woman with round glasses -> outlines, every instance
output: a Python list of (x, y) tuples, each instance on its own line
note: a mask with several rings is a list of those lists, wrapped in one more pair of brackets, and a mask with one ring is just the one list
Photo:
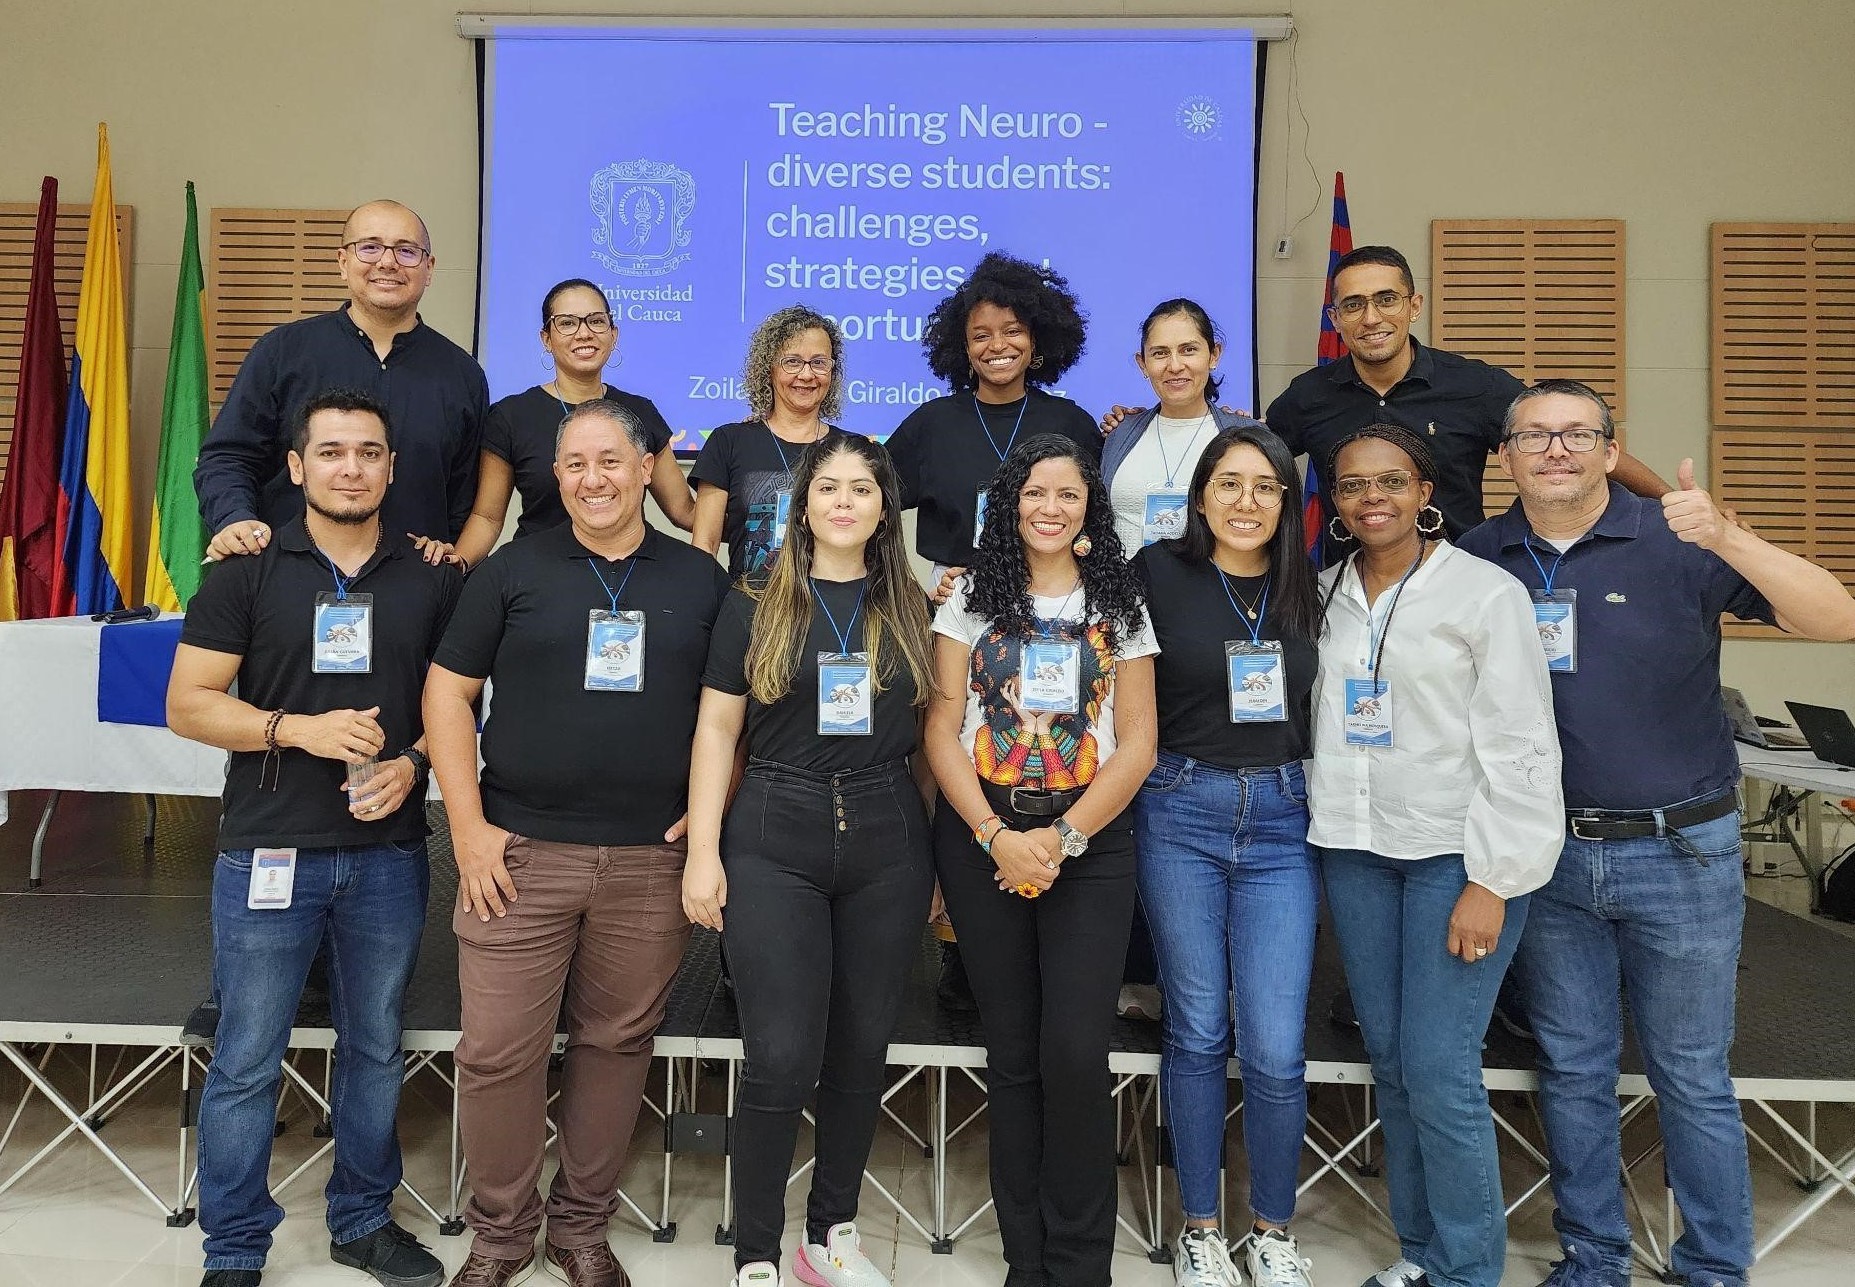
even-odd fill
[(1343, 440), (1326, 464), (1337, 509), (1332, 535), (1351, 552), (1321, 576), (1324, 614), (1309, 773), (1310, 840), (1319, 855), (1333, 922), (1377, 1088), (1389, 1194), (1401, 1257), (1372, 1281), (1385, 1287), (1499, 1287), (1505, 1258), (1506, 1229), (1495, 1135), (1482, 1078), (1481, 1044), (1501, 981), (1524, 925), (1529, 894), (1549, 880), (1564, 838), (1560, 759), (1549, 679), (1529, 594), (1512, 575), (1441, 540), (1443, 515), (1431, 505), (1436, 469), (1425, 442), (1403, 427), (1374, 423)]
[(1308, 1266), (1287, 1226), (1294, 1212), (1306, 1109), (1304, 1034), (1318, 908), (1318, 877), (1308, 843), (1307, 787), (1301, 762), (1310, 750), (1310, 703), (1316, 675), (1319, 605), (1313, 570), (1306, 556), (1294, 461), (1278, 437), (1258, 424), (1226, 428), (1210, 439), (1189, 476), (1184, 533), (1149, 545), (1134, 556), (1160, 652), (1155, 663), (1159, 742), (1157, 762), (1134, 802), (1139, 898), (1151, 930), (1164, 997), (1161, 1090), (1185, 1220), (1174, 1258), (1178, 1287), (1225, 1287), (1237, 1279), (1230, 1246), (1218, 1230), (1229, 1059), (1233, 1044), (1241, 1067), (1252, 1224), (1245, 1258), (1255, 1287), (1309, 1287)]
[(436, 541), (424, 544), (428, 562), (451, 554), (468, 569), (478, 566), (500, 539), (512, 495), (520, 493), (522, 507), (515, 535), (520, 537), (559, 526), (566, 518), (553, 469), (557, 431), (564, 416), (579, 404), (601, 398), (617, 402), (638, 418), (650, 439), (653, 459), (649, 490), (668, 519), (687, 531), (693, 520), (693, 497), (670, 448), (672, 431), (650, 399), (605, 384), (604, 371), (617, 343), (617, 326), (600, 287), (589, 280), (574, 278), (558, 283), (543, 297), (540, 342), (555, 366), (555, 378), (495, 402), (485, 420), (475, 503), (454, 549)]
[(808, 445), (823, 438), (841, 412), (843, 343), (835, 322), (808, 307), (793, 306), (771, 313), (751, 335), (743, 376), (750, 412), (747, 420), (718, 427), (709, 434), (691, 470), (689, 479), (697, 486), (692, 543), (713, 554), (726, 543), (730, 575), (736, 579), (763, 571), (781, 546), (793, 514), (793, 471), (799, 455)]

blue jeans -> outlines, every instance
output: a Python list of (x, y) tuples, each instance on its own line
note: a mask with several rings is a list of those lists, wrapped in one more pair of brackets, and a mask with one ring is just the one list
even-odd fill
[(1304, 1034), (1318, 910), (1317, 872), (1307, 842), (1306, 786), (1300, 763), (1237, 772), (1163, 751), (1135, 801), (1138, 890), (1152, 930), (1165, 1002), (1161, 1067), (1162, 1099), (1186, 1219), (1208, 1219), (1217, 1215), (1233, 1021), (1243, 1088), (1243, 1127), (1250, 1167), (1250, 1205), (1260, 1219), (1284, 1226), (1293, 1215), (1306, 1112)]
[(389, 1222), (389, 1202), (403, 1175), (395, 1120), (403, 1075), (401, 1003), (418, 954), (430, 884), (424, 840), (406, 845), (300, 850), (290, 908), (249, 910), (251, 850), (222, 851), (215, 866), (213, 890), (214, 985), (220, 997), (221, 1019), (199, 1110), (199, 1209), (207, 1269), (262, 1269), (283, 1212), (269, 1191), (268, 1173), (285, 1049), (310, 961), (327, 934), (332, 1012), (336, 1037), (331, 1103), (335, 1144), (333, 1172), (326, 1188), (328, 1229), (337, 1243), (365, 1236)]
[(1468, 879), (1460, 854), (1405, 861), (1358, 850), (1321, 849), (1328, 900), (1377, 1091), (1391, 1211), (1404, 1258), (1426, 1269), (1431, 1287), (1498, 1287), (1505, 1263), (1506, 1224), (1495, 1133), (1482, 1074), (1481, 1048), (1497, 992), (1528, 918), (1528, 895), (1508, 901), (1500, 940), (1486, 959), (1470, 964), (1448, 953), (1448, 922)]
[(1540, 1096), (1561, 1240), (1571, 1258), (1621, 1282), (1630, 1272), (1630, 1236), (1622, 1188), (1618, 1077), (1621, 1042), (1620, 994), (1627, 998), (1633, 1030), (1657, 1104), (1669, 1179), (1685, 1228), (1671, 1252), (1672, 1268), (1695, 1287), (1741, 1287), (1752, 1263), (1753, 1227), (1746, 1135), (1727, 1067), (1735, 1020), (1735, 987), (1744, 912), (1744, 888), (1738, 818), (1731, 814), (1668, 836), (1587, 842), (1568, 836), (1552, 881), (1538, 892), (1516, 965), (1540, 1049)]

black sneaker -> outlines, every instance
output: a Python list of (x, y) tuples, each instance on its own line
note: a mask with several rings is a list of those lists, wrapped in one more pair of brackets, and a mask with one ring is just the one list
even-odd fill
[(446, 1277), (442, 1263), (408, 1231), (390, 1221), (372, 1233), (345, 1243), (330, 1243), (330, 1257), (335, 1263), (367, 1272), (384, 1287), (440, 1287)]
[(949, 1011), (965, 1015), (977, 1014), (977, 1006), (957, 943), (942, 941), (940, 945), (940, 968), (936, 991), (938, 1002)]
[[(206, 1271), (201, 1282), (201, 1287), (259, 1287), (262, 1276), (261, 1270), (237, 1269), (216, 1269)], [(215, 1007), (214, 1012), (216, 1018), (217, 1011)]]
[[(220, 1019), (220, 1008), (215, 1000), (209, 999), (196, 1007), (188, 1016), (181, 1031), (180, 1044), (189, 1047), (209, 1047), (213, 1044)], [(212, 1271), (217, 1272), (255, 1272), (257, 1271)]]
[(1343, 988), (1335, 993), (1330, 1003), (1328, 1015), (1330, 1023), (1337, 1027), (1350, 1028), (1358, 1031), (1360, 1026), (1349, 989)]

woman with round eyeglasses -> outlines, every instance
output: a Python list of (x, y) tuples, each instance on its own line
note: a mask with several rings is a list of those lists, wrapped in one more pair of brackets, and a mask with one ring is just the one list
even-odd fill
[(1302, 763), (1310, 748), (1310, 707), (1317, 667), (1319, 601), (1305, 546), (1294, 461), (1277, 436), (1261, 426), (1238, 425), (1213, 436), (1190, 474), (1184, 534), (1148, 545), (1134, 556), (1160, 652), (1154, 665), (1160, 741), (1157, 762), (1135, 800), (1138, 894), (1152, 935), (1164, 999), (1161, 1091), (1185, 1220), (1173, 1260), (1178, 1287), (1225, 1287), (1238, 1280), (1231, 1247), (1219, 1230), (1228, 1061), (1234, 1045), (1241, 1069), (1251, 1212), (1245, 1257), (1254, 1287), (1309, 1287), (1308, 1265), (1288, 1227), (1294, 1211), (1307, 1107), (1304, 1038), (1318, 908), (1318, 875), (1308, 844), (1307, 788)]
[(1319, 856), (1333, 923), (1376, 1084), (1390, 1203), (1401, 1256), (1370, 1281), (1382, 1287), (1499, 1287), (1505, 1259), (1506, 1228), (1495, 1134), (1482, 1077), (1481, 1044), (1501, 981), (1524, 926), (1529, 894), (1549, 880), (1563, 842), (1564, 813), (1552, 693), (1529, 594), (1511, 574), (1442, 540), (1442, 515), (1431, 504), (1437, 470), (1425, 442), (1403, 427), (1374, 423), (1343, 440), (1327, 463), (1336, 509), (1332, 535), (1351, 552), (1321, 576), (1324, 614), (1309, 772), (1310, 841)]
[(673, 433), (650, 399), (605, 384), (604, 372), (617, 343), (617, 327), (601, 289), (589, 280), (575, 278), (558, 283), (543, 297), (540, 339), (555, 368), (555, 378), (494, 403), (485, 421), (475, 503), (454, 548), (432, 541), (423, 546), (428, 562), (450, 555), (469, 569), (479, 565), (501, 537), (512, 495), (520, 494), (522, 507), (515, 535), (521, 537), (556, 527), (567, 521), (553, 467), (557, 434), (562, 419), (577, 405), (600, 398), (616, 402), (637, 417), (651, 440), (653, 464), (648, 488), (669, 521), (687, 531), (693, 520), (693, 497), (670, 448)]
[(843, 341), (834, 321), (806, 306), (791, 306), (768, 315), (751, 336), (743, 375), (750, 412), (749, 419), (711, 430), (689, 474), (696, 493), (692, 542), (712, 554), (726, 543), (730, 575), (736, 579), (763, 571), (781, 546), (793, 514), (793, 471), (799, 455), (808, 445), (823, 438), (841, 412)]

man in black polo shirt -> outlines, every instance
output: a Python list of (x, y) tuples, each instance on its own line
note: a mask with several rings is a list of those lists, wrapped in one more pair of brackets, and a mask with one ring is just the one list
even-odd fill
[(1619, 454), (1608, 409), (1598, 394), (1576, 381), (1545, 381), (1521, 394), (1509, 410), (1499, 461), (1521, 494), (1513, 508), (1463, 537), (1461, 548), (1502, 565), (1530, 588), (1550, 669), (1562, 752), (1568, 834), (1554, 877), (1536, 894), (1514, 964), (1540, 1048), (1540, 1097), (1564, 1257), (1546, 1281), (1554, 1287), (1620, 1287), (1630, 1279), (1630, 1233), (1624, 1207), (1618, 1098), (1622, 991), (1658, 1108), (1669, 1181), (1685, 1230), (1670, 1252), (1673, 1269), (1691, 1287), (1742, 1287), (1752, 1262), (1752, 1208), (1745, 1133), (1728, 1071), (1744, 892), (1735, 789), (1741, 774), (1719, 688), (1720, 618), (1726, 612), (1814, 639), (1855, 639), (1855, 604), (1833, 575), (1735, 525), (1693, 481), (1693, 461), (1681, 462), (1678, 488), (1656, 502), (1634, 496), (1611, 480)]
[(231, 751), (213, 886), (214, 977), (223, 1010), (199, 1115), (199, 1210), (205, 1238), (205, 1287), (256, 1287), (282, 1213), (266, 1186), (281, 1061), (310, 962), (326, 935), (337, 1040), (333, 1090), (334, 1170), (327, 1188), (331, 1257), (392, 1287), (434, 1287), (443, 1277), (441, 1263), (391, 1220), (390, 1201), (403, 1173), (395, 1123), (403, 1070), (400, 1011), (421, 938), (428, 886), (420, 692), (428, 663), (461, 590), (458, 570), (424, 563), (406, 536), (384, 529), (379, 512), (394, 466), (387, 410), (364, 394), (336, 390), (298, 406), (288, 467), (307, 505), (257, 557), (229, 560), (214, 569), (189, 607), (168, 693), (168, 724), (180, 735)]
[[(547, 1260), (574, 1287), (621, 1287), (625, 1278), (605, 1239), (654, 1041), (689, 931), (680, 900), (689, 760), (709, 636), (729, 584), (714, 558), (645, 525), (641, 502), (653, 463), (647, 433), (628, 409), (604, 398), (573, 407), (558, 431), (555, 470), (569, 523), (511, 542), (474, 572), (426, 682), (425, 709), (459, 869), (458, 937), (463, 1036), (456, 1050), (460, 1127), (474, 1192), (465, 1217), (475, 1232), (472, 1252), (453, 1283), (503, 1287), (529, 1273), (545, 1213)], [(564, 991), (568, 1042), (558, 1104), (559, 1168), (544, 1208), (537, 1191), (546, 1133), (547, 1064)], [(492, 686), (478, 781), (474, 703), (488, 679)]]
[(388, 408), (395, 428), (397, 463), (382, 515), (387, 531), (454, 542), (469, 515), (475, 494), (481, 427), (489, 407), (485, 375), (470, 355), (421, 321), (417, 310), (435, 267), (428, 230), (416, 213), (395, 201), (372, 201), (353, 210), (344, 226), (337, 262), (351, 299), (337, 310), (277, 327), (253, 344), (200, 451), (194, 479), (214, 559), (258, 552), (281, 523), (302, 510), (285, 468), (289, 428), (300, 405), (327, 387), (366, 390)]

